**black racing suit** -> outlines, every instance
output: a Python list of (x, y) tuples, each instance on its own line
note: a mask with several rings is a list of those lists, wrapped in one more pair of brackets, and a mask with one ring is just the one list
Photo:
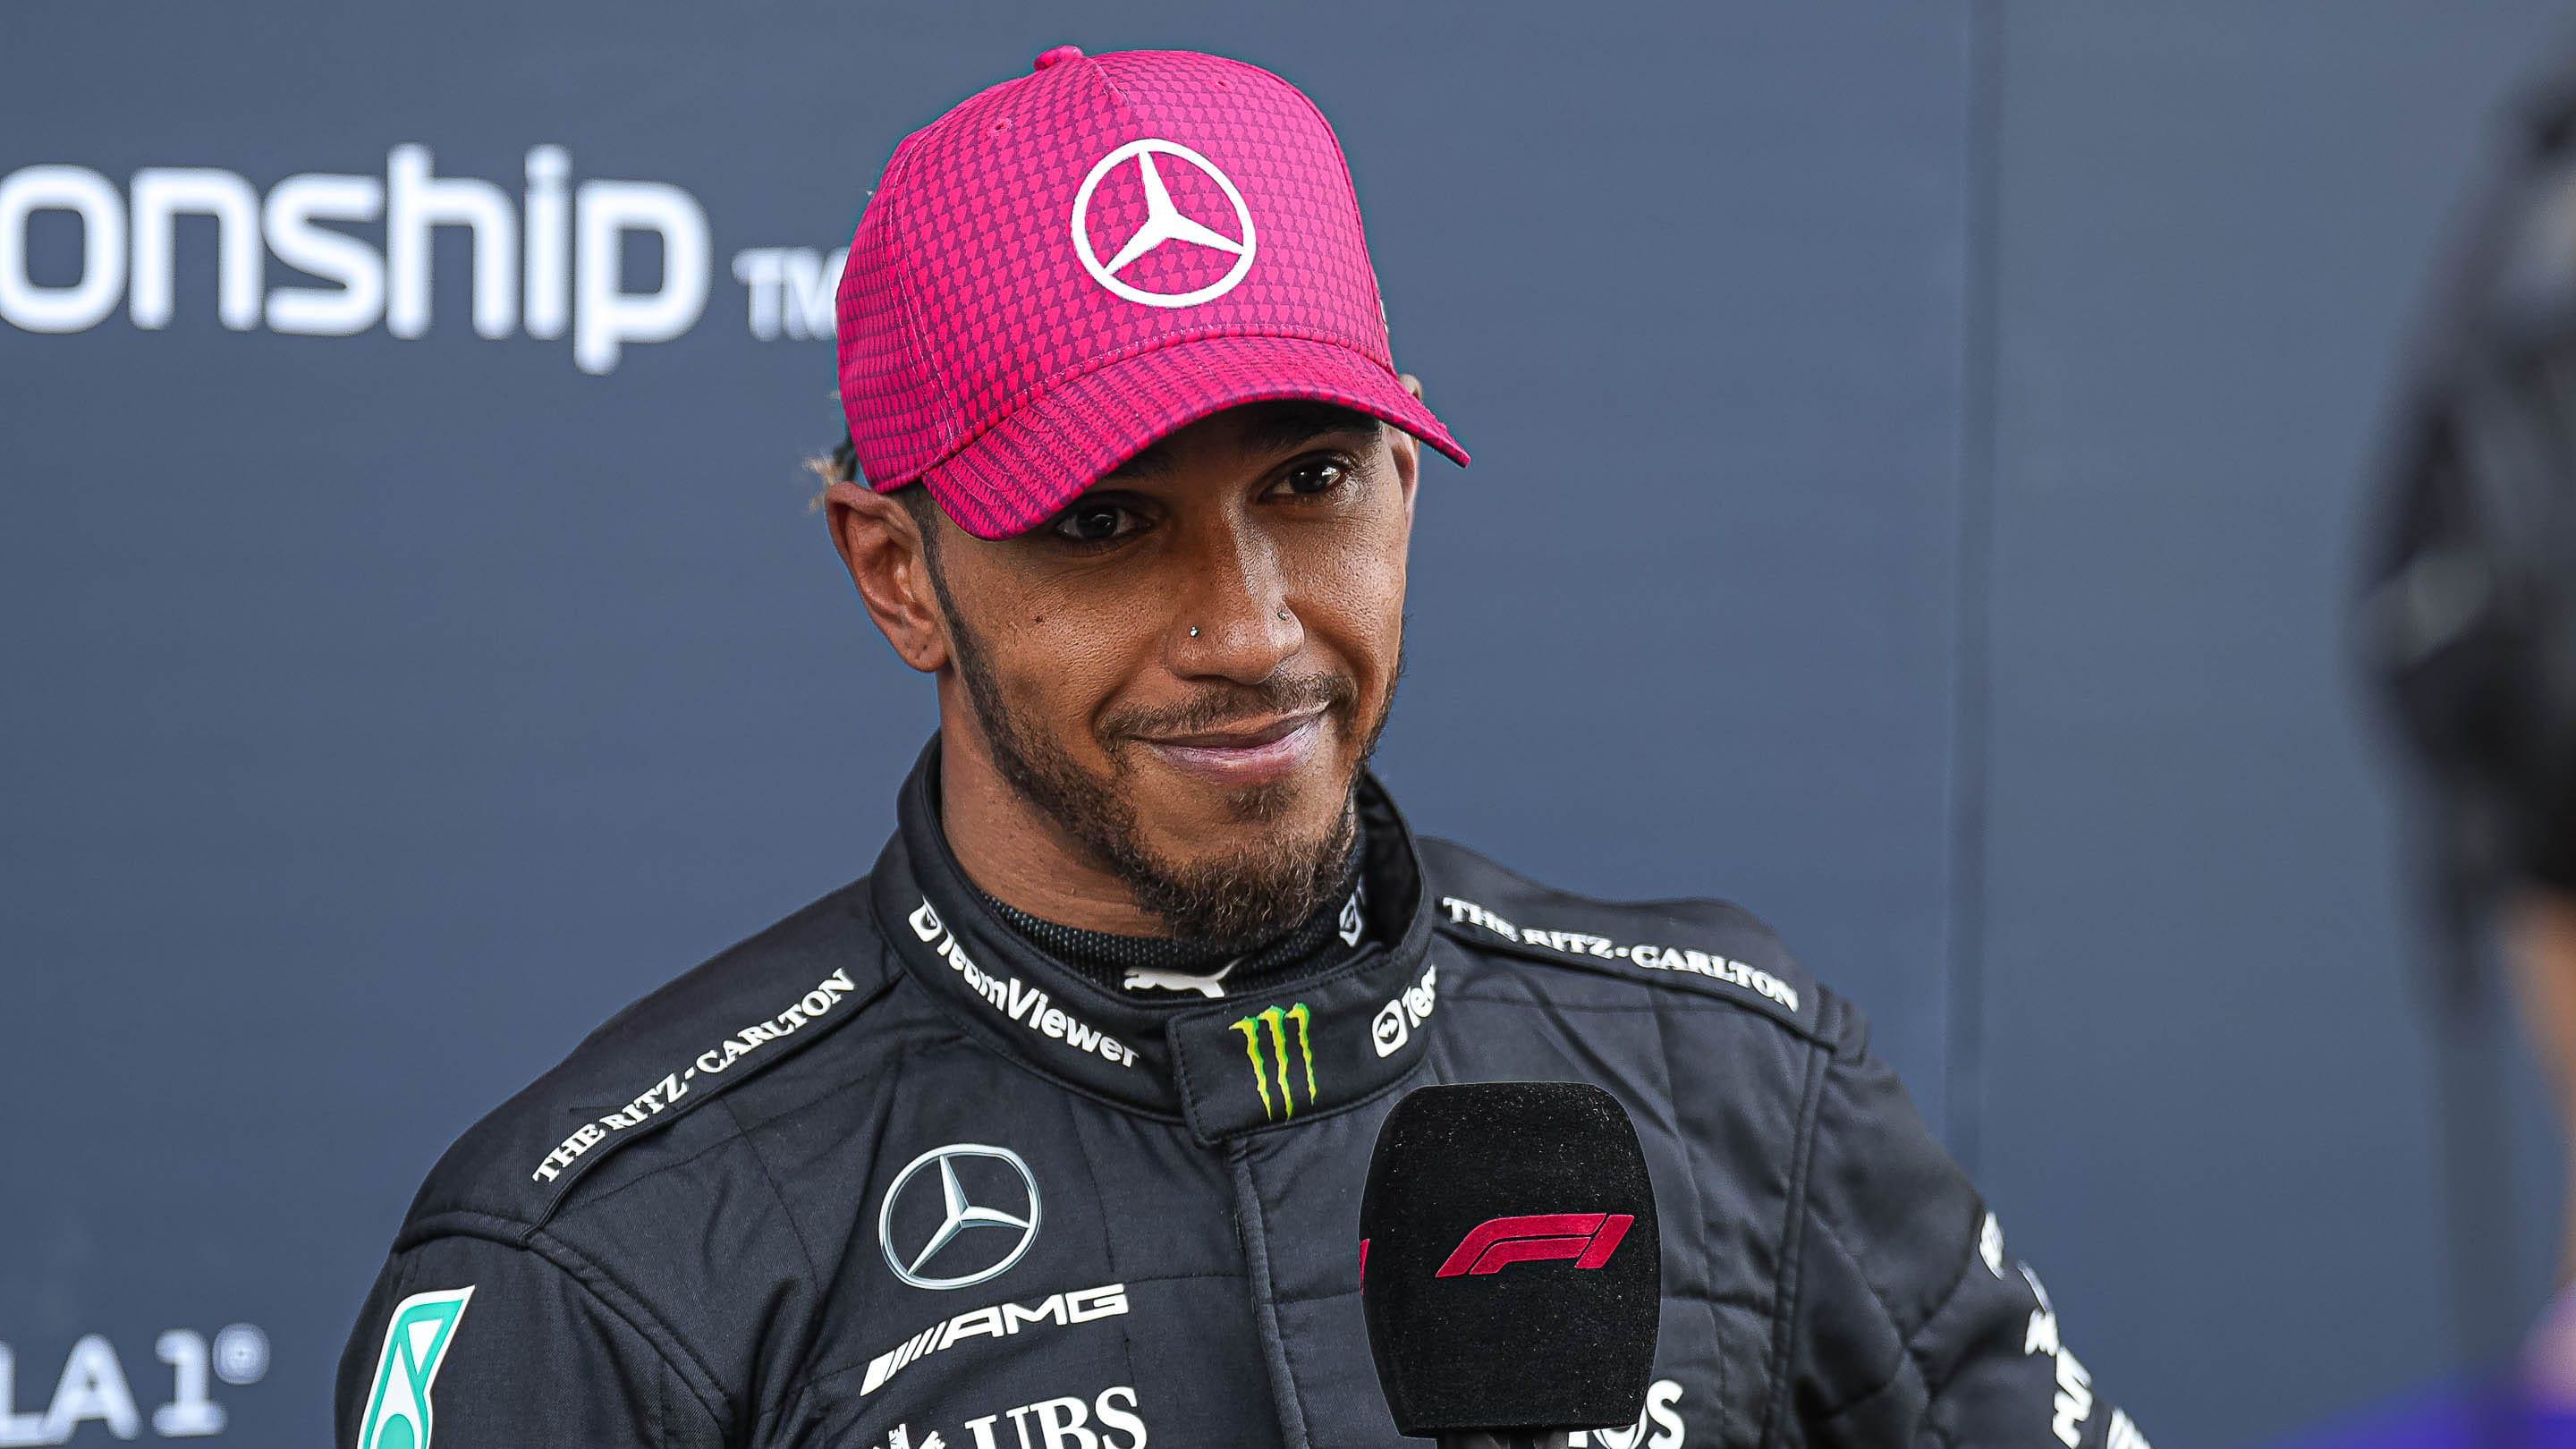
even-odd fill
[(1814, 984), (1752, 916), (1714, 900), (1606, 903), (1537, 886), (1457, 846), (1412, 837), (1375, 781), (1362, 783), (1370, 941), (1342, 964), (1292, 985), (1180, 1007), (1140, 1004), (1082, 978), (1001, 925), (951, 856), (936, 820), (934, 748), (902, 792), (899, 829), (872, 872), (630, 1006), (451, 1148), (421, 1190), (343, 1356), (335, 1417), (342, 1449), (759, 1445), (844, 1449), (1396, 1449), (1357, 1296), (1359, 1188), (1380, 1121), (1404, 1091), (1430, 1083), (1498, 1079), (1585, 1080), (1613, 1092), (1636, 1121), (1661, 1211), (1664, 1297), (1651, 1393), (1639, 1421), (1583, 1435), (1591, 1446), (1952, 1445), (2146, 1449), (2136, 1426), (2095, 1394), (2035, 1276), (2007, 1255), (1994, 1216), (1928, 1133), (1849, 1005)]

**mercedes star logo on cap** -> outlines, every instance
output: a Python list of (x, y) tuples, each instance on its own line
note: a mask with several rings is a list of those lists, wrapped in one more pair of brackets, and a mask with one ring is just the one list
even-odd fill
[[(1072, 237), (1080, 260), (1093, 279), (1118, 296), (1150, 307), (1175, 308), (1197, 305), (1225, 295), (1241, 282), (1251, 265), (1256, 251), (1255, 229), (1248, 205), (1231, 179), (1199, 153), (1172, 141), (1148, 138), (1119, 146), (1094, 166), (1080, 188), (1072, 210)], [(1105, 265), (1099, 260), (1089, 234), (1089, 209), (1099, 183), (1132, 157), (1137, 165), (1148, 211), (1146, 220)], [(1118, 276), (1134, 261), (1171, 242), (1200, 247), (1235, 256), (1233, 266), (1215, 282), (1183, 293), (1159, 293), (1136, 288)], [(1238, 242), (1182, 213), (1172, 199), (1154, 160), (1157, 155), (1169, 156), (1206, 174), (1230, 201), (1241, 236)]]

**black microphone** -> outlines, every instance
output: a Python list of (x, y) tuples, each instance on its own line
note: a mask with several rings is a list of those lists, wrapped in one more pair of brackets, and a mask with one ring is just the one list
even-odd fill
[(1382, 1387), (1400, 1433), (1437, 1439), (1443, 1449), (1564, 1449), (1572, 1433), (1638, 1421), (1651, 1379), (1660, 1305), (1659, 1231), (1652, 1189), (1633, 1123), (1614, 1098), (1597, 1087), (1573, 1083), (1505, 1082), (1422, 1087), (1399, 1101), (1380, 1129), (1361, 1206), (1363, 1310)]

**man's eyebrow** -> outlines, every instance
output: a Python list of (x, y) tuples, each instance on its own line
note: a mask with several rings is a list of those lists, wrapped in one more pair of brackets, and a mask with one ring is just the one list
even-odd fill
[(1245, 420), (1238, 438), (1249, 449), (1264, 452), (1285, 451), (1320, 435), (1349, 432), (1373, 432), (1382, 425), (1374, 416), (1349, 408), (1321, 402), (1259, 410)]
[[(1265, 453), (1282, 452), (1322, 435), (1355, 432), (1373, 432), (1382, 425), (1377, 418), (1357, 410), (1329, 403), (1294, 403), (1249, 408), (1238, 430), (1237, 441), (1248, 450)], [(1158, 442), (1138, 452), (1102, 476), (1101, 481), (1140, 479), (1168, 474), (1174, 468), (1167, 450)]]
[(1169, 455), (1159, 442), (1147, 447), (1130, 457), (1102, 476), (1102, 482), (1119, 479), (1136, 479), (1170, 473), (1173, 466)]

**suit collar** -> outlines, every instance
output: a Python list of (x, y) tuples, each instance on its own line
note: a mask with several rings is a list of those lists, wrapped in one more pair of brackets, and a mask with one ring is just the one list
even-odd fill
[(941, 829), (937, 805), (938, 741), (934, 738), (901, 789), (897, 830), (870, 877), (871, 906), (897, 960), (970, 1034), (1014, 1060), (1077, 1091), (1150, 1115), (1181, 1119), (1206, 1143), (1257, 1131), (1290, 1128), (1337, 1114), (1388, 1090), (1420, 1063), (1431, 1025), (1405, 1004), (1433, 988), (1427, 957), (1434, 924), (1413, 837), (1378, 780), (1364, 772), (1357, 791), (1370, 851), (1363, 870), (1375, 941), (1325, 974), (1260, 992), (1181, 1009), (1122, 1000), (1036, 948), (997, 917), (960, 868)]

